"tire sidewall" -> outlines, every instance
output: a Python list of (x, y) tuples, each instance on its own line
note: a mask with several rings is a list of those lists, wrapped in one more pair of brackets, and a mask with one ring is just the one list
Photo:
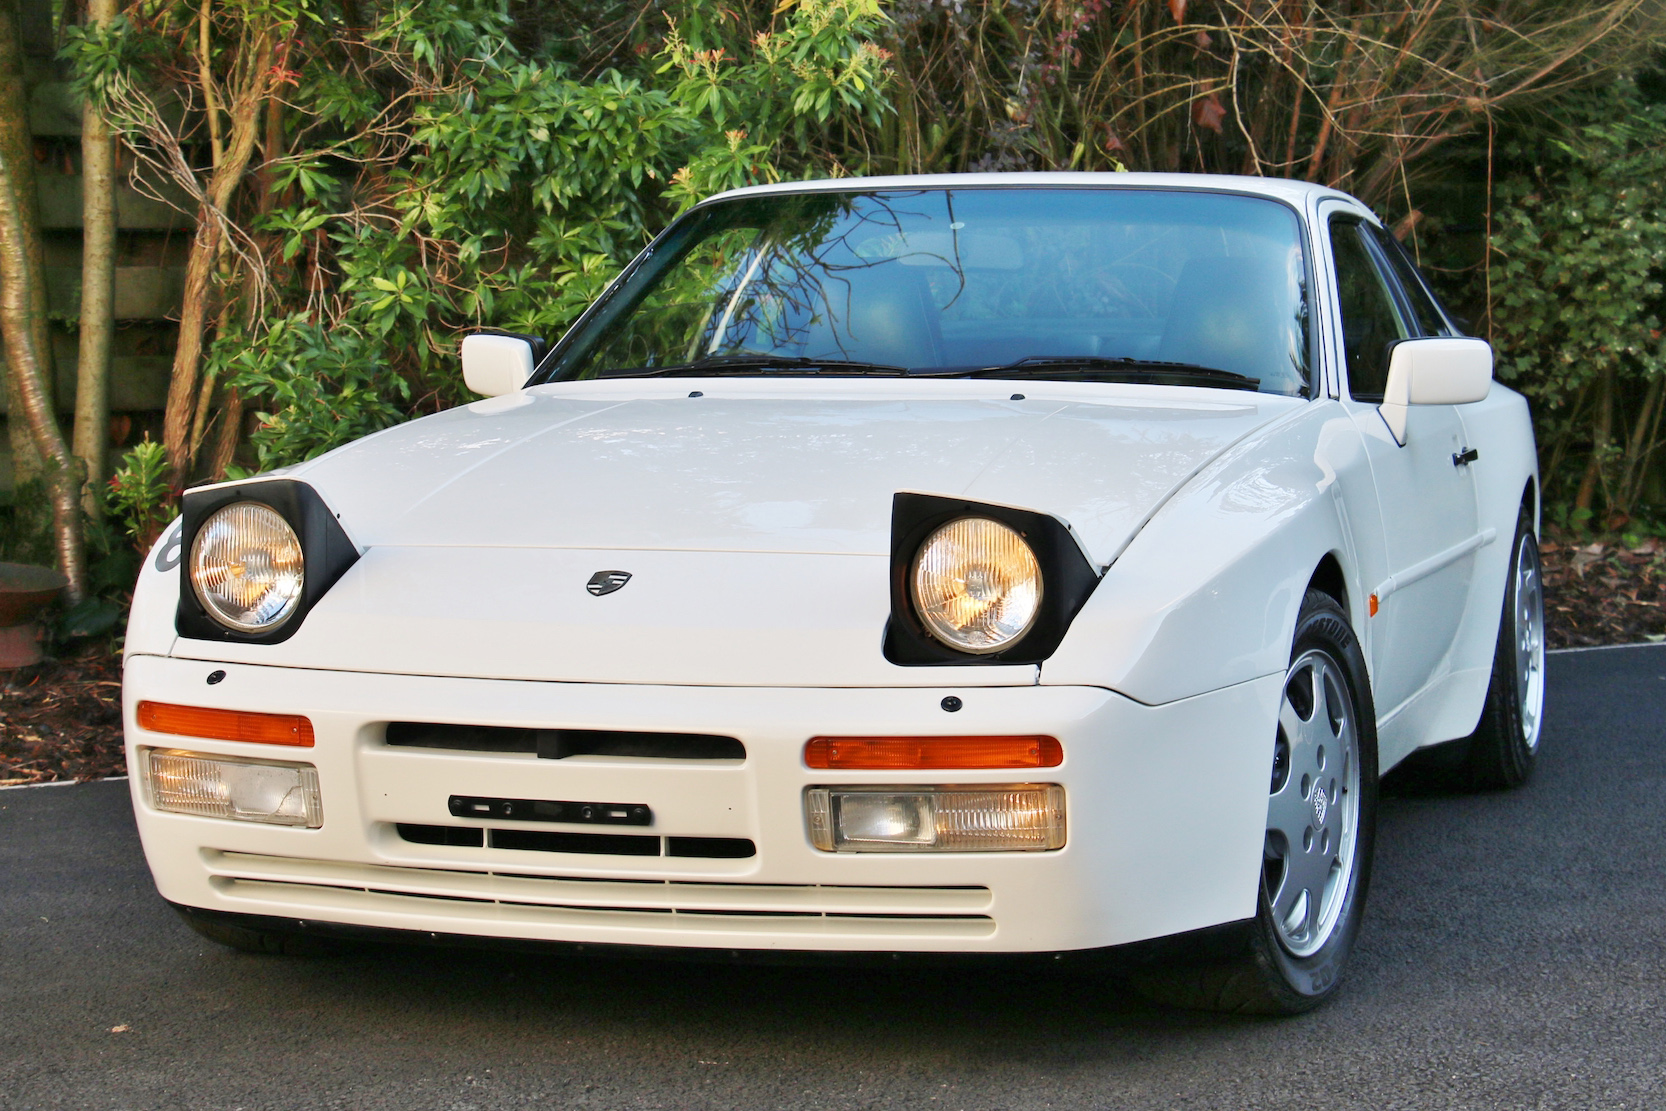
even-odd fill
[(1532, 775), (1538, 748), (1528, 748), (1524, 734), (1521, 710), (1522, 692), (1516, 667), (1517, 609), (1519, 581), (1518, 570), (1524, 546), (1532, 544), (1542, 583), (1542, 569), (1537, 550), (1537, 540), (1525, 513), (1518, 525), (1511, 551), (1498, 639), (1495, 651), (1495, 680), (1499, 685), (1499, 702), (1497, 713), (1504, 777), (1511, 784), (1522, 784)]
[(1338, 666), (1348, 685), (1359, 745), (1359, 816), (1355, 842), (1355, 862), (1341, 912), (1331, 935), (1317, 952), (1305, 958), (1291, 955), (1279, 941), (1264, 883), (1260, 885), (1254, 935), (1255, 960), (1277, 994), (1283, 994), (1290, 1010), (1301, 1010), (1316, 1005), (1335, 989), (1362, 919), (1374, 852), (1378, 762), (1375, 714), (1364, 657), (1344, 611), (1327, 595), (1310, 591), (1302, 606), (1293, 641), (1291, 663), (1310, 650), (1324, 651)]

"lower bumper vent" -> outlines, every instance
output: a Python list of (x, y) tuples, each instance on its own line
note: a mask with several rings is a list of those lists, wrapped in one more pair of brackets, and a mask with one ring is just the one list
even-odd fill
[(502, 936), (714, 946), (912, 948), (988, 940), (995, 935), (991, 892), (986, 887), (880, 887), (797, 885), (528, 875), (523, 873), (424, 868), (288, 858), (204, 849), (200, 855), (225, 909), (248, 913), (343, 921), (405, 929), (488, 933)]
[(401, 838), (411, 843), (479, 848), (489, 844), (491, 848), (582, 854), (719, 859), (745, 859), (756, 855), (755, 843), (745, 838), (695, 837), (582, 833), (493, 829), (400, 823), (395, 826)]

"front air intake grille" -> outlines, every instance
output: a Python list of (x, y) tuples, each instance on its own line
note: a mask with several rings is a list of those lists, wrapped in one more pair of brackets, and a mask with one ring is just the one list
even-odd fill
[(396, 828), (401, 838), (412, 843), (428, 845), (444, 845), (460, 847), (483, 847), (485, 830), (479, 828), (399, 823)]
[(402, 722), (391, 722), (386, 727), (386, 743), (391, 746), (410, 747), (458, 751), (505, 753), (535, 753), (537, 749), (537, 730), (532, 729)]
[(564, 759), (576, 756), (594, 756), (672, 761), (745, 761), (745, 747), (738, 739), (713, 735), (572, 729), (543, 729), (409, 722), (392, 722), (387, 724), (385, 739), (389, 746), (458, 751), (504, 753), (534, 753), (543, 759)]
[(739, 838), (699, 837), (666, 837), (666, 856), (715, 859), (739, 859), (753, 857), (757, 851), (752, 840)]
[(200, 856), (218, 893), (250, 912), (288, 917), (361, 920), (399, 928), (492, 932), (516, 936), (705, 945), (807, 945), (811, 947), (930, 947), (935, 944), (987, 940), (995, 935), (992, 894), (986, 887), (892, 887), (740, 883), (654, 879), (612, 879), (528, 875), (511, 870), (408, 867), (279, 857), (205, 849)]
[(743, 838), (697, 837), (608, 834), (478, 828), (398, 823), (395, 828), (402, 839), (415, 844), (481, 848), (489, 843), (491, 848), (581, 854), (720, 859), (744, 859), (757, 855), (754, 842)]
[(578, 833), (494, 829), (489, 832), (489, 845), (495, 849), (513, 849), (550, 852), (642, 856), (662, 856), (661, 837), (655, 836)]

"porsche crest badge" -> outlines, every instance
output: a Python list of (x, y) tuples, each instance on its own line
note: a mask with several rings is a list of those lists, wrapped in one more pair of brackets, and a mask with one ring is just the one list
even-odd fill
[(631, 573), (620, 570), (602, 570), (592, 575), (587, 584), (586, 590), (593, 595), (600, 596), (612, 593), (622, 588), (632, 577)]

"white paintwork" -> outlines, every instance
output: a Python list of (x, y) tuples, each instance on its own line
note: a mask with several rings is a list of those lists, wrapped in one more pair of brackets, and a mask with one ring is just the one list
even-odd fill
[(1276, 395), (1132, 385), (961, 380), (679, 378), (655, 381), (608, 380), (531, 387), (508, 410), (486, 401), (397, 427), (304, 464), (291, 474), (316, 486), (366, 547), (447, 545), (866, 554), (889, 553), (891, 495), (902, 489), (1031, 506), (1068, 519), (1101, 564), (1110, 560), (1155, 505), (1210, 457), (1261, 424), (1304, 403)]
[(1474, 403), (1486, 399), (1492, 383), (1493, 355), (1491, 347), (1485, 340), (1470, 338), (1431, 337), (1400, 341), (1392, 349), (1381, 409), (1382, 416), (1399, 444), (1406, 443), (1408, 405), (1453, 405)]
[[(612, 380), (522, 387), (366, 438), (287, 472), (317, 489), (364, 555), (283, 644), (201, 643), (174, 635), (179, 571), (165, 568), (166, 534), (141, 571), (127, 643), (127, 742), (249, 754), (260, 746), (146, 736), (132, 719), (137, 699), (309, 714), (317, 729), (325, 827), (291, 830), (152, 813), (136, 792), (139, 829), (162, 894), (185, 905), (404, 928), (555, 940), (748, 948), (1006, 951), (1088, 948), (1199, 928), (1253, 913), (1279, 689), (1303, 592), (1323, 559), (1338, 564), (1377, 698), (1381, 766), (1474, 728), (1487, 682), (1518, 508), (1537, 480), (1526, 402), (1506, 387), (1425, 393), (1423, 370), (1407, 374), (1403, 445), (1375, 406), (1348, 397), (1321, 204), (1371, 218), (1351, 197), (1313, 185), (1236, 178), (1068, 175), (962, 175), (955, 186), (1226, 189), (1272, 196), (1295, 208), (1309, 228), (1320, 386), (1313, 401), (1223, 390), (1037, 381), (747, 378)], [(1055, 653), (1040, 666), (899, 667), (884, 660), (891, 496), (904, 489), (1032, 508), (1065, 519), (1104, 576)], [(1056, 854), (819, 854), (805, 838), (801, 792), (813, 783), (1012, 782), (1023, 778), (1066, 786), (1069, 844)], [(447, 793), (644, 801), (653, 804), (665, 834), (753, 837), (759, 856), (748, 860), (608, 857), (410, 845), (393, 835), (391, 822), (451, 823), (443, 802)], [(716, 733), (744, 740), (747, 762), (724, 767), (433, 753), (383, 746), (387, 720)], [(1066, 764), (1042, 773), (810, 773), (800, 755), (812, 735), (1049, 732), (1064, 743)], [(646, 913), (666, 909), (805, 910), (792, 919)], [(627, 587), (598, 599), (583, 589), (590, 573), (631, 570)], [(1476, 341), (1422, 341), (1400, 349), (1465, 348), (1434, 362), (1476, 361)], [(844, 181), (757, 187), (751, 193), (852, 187)], [(452, 902), (369, 894), (370, 889), (457, 896)], [(902, 918), (824, 918), (867, 908)], [(944, 184), (929, 177), (879, 181), (913, 188)], [(1468, 446), (1480, 457), (1458, 468), (1450, 455)], [(966, 706), (951, 716), (938, 703), (951, 692)]]
[(488, 334), (471, 334), (462, 340), (460, 354), (465, 382), (469, 389), (489, 399), (521, 390), (535, 369), (531, 345), (525, 340), (513, 337)]
[(1416, 406), (1408, 410), (1406, 444), (1398, 444), (1370, 404), (1350, 403), (1364, 438), (1378, 491), (1389, 558), (1384, 574), (1365, 583), (1382, 605), (1377, 619), (1383, 638), (1374, 655), (1381, 673), (1373, 678), (1379, 713), (1388, 713), (1434, 678), (1465, 616), (1480, 531), (1472, 467), (1453, 465), (1452, 456), (1468, 446), (1458, 411), (1452, 406)]
[(905, 175), (784, 182), (744, 187), (719, 194), (701, 203), (711, 203), (736, 197), (791, 193), (846, 191), (853, 189), (988, 188), (1041, 187), (1111, 189), (1160, 189), (1241, 193), (1276, 198), (1301, 211), (1308, 210), (1321, 199), (1336, 199), (1355, 205), (1359, 203), (1346, 194), (1326, 186), (1297, 180), (1198, 174), (1066, 172), (1005, 172), (925, 175)]
[[(385, 432), (292, 471), (317, 487), (368, 553), (281, 645), (243, 645), (182, 641), (178, 655), (323, 668), (573, 681), (795, 685), (933, 685), (933, 670), (895, 666), (877, 651), (889, 609), (890, 497), (902, 489), (1038, 508), (1070, 522), (1094, 563), (1109, 564), (1151, 511), (1210, 458), (1263, 423), (1308, 409), (1301, 400), (1239, 392), (1025, 382), (1026, 401), (1012, 402), (1012, 382), (682, 379), (656, 383), (609, 381), (533, 387), (514, 410), (477, 413), (483, 402)], [(597, 599), (583, 589), (592, 572), (614, 567), (636, 575), (628, 589)], [(1035, 666), (976, 667), (966, 681), (981, 684), (1033, 683)]]
[[(886, 661), (878, 650), (889, 608), (886, 556), (849, 554), (526, 547), (392, 546), (370, 548), (289, 640), (275, 646), (179, 641), (175, 656), (347, 671), (573, 682), (726, 685), (932, 686), (943, 681), (933, 669), (899, 667)], [(986, 685), (1034, 684), (1038, 669), (1031, 664), (982, 667), (966, 681)], [(584, 588), (593, 572), (624, 569), (633, 575), (627, 588), (596, 598)]]
[[(181, 739), (145, 734), (133, 718), (138, 697), (272, 712), (305, 704), (318, 738), (309, 754), (285, 749), (281, 759), (311, 759), (318, 768), (324, 823), (318, 830), (283, 829), (157, 813), (133, 786), (141, 838), (163, 897), (195, 907), (420, 929), (593, 942), (762, 948), (1012, 951), (1088, 948), (1182, 931), (1252, 913), (1266, 801), (1244, 795), (1242, 781), (1263, 776), (1262, 755), (1241, 743), (1241, 724), (1274, 715), (1281, 682), (1277, 676), (1153, 709), (1094, 687), (981, 689), (948, 684), (929, 689), (624, 686), (423, 678), (225, 664), (226, 680), (207, 687), (209, 664), (130, 655), (124, 692), (128, 745), (178, 746)], [(815, 852), (805, 834), (801, 791), (830, 777), (804, 768), (800, 754), (808, 734), (872, 732), (876, 724), (912, 734), (1049, 732), (1065, 745), (1065, 765), (1021, 778), (1009, 772), (957, 772), (949, 782), (1056, 782), (1066, 786), (1070, 842), (1059, 852), (859, 856)], [(514, 915), (506, 909), (350, 898), (336, 891), (227, 885), (225, 877), (271, 878), (275, 864), (223, 859), (224, 852), (288, 860), (285, 879), (363, 886), (346, 866), (387, 866), (375, 886), (384, 891), (435, 890), (431, 868), (461, 871), (450, 891), (574, 905), (572, 892), (538, 895), (500, 875), (690, 881), (722, 886), (674, 896), (652, 884), (608, 905), (757, 909), (761, 898), (805, 900), (804, 885), (870, 887), (883, 913), (943, 913), (916, 889), (972, 885), (990, 890), (975, 912), (994, 921), (974, 932), (943, 922), (730, 922), (698, 916)], [(641, 801), (655, 808), (655, 833), (752, 837), (760, 852), (745, 860), (610, 857), (498, 851), (485, 867), (482, 851), (411, 844), (396, 838), (390, 822), (452, 823), (444, 804), (448, 793)], [(598, 728), (683, 730), (739, 737), (748, 749), (744, 765), (712, 768), (628, 760), (546, 761), (514, 756), (461, 756), (387, 749), (379, 739), (389, 718), (510, 725), (561, 722)], [(270, 746), (194, 740), (195, 751), (251, 755)], [(898, 782), (896, 775), (841, 772), (833, 783)], [(966, 708), (950, 716), (938, 704), (950, 692), (963, 697)], [(548, 825), (492, 821), (493, 828), (550, 829)]]

